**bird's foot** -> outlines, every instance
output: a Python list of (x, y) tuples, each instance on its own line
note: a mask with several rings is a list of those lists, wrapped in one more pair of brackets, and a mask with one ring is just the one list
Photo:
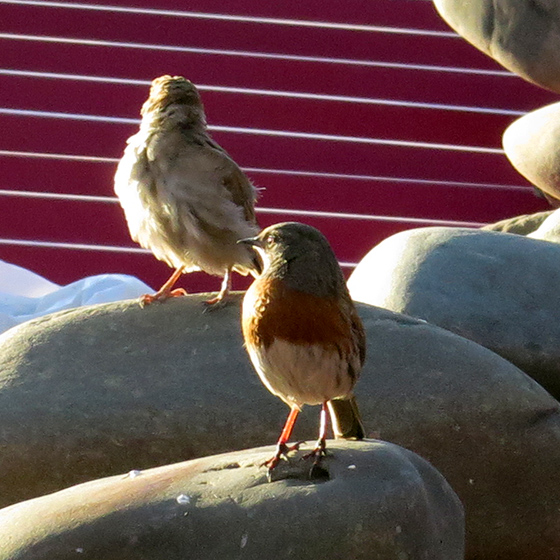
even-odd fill
[(223, 308), (230, 303), (230, 299), (227, 297), (229, 293), (220, 293), (213, 298), (204, 302), (205, 311), (215, 310)]
[(326, 441), (323, 439), (319, 439), (316, 444), (313, 450), (306, 454), (301, 457), (301, 460), (306, 460), (312, 458), (314, 459), (314, 465), (318, 465), (323, 457), (327, 455), (326, 445)]
[(187, 291), (182, 288), (178, 288), (169, 291), (165, 290), (161, 290), (152, 295), (150, 294), (146, 294), (140, 297), (140, 305), (142, 308), (155, 302), (162, 303), (168, 299), (175, 297), (181, 297), (187, 295)]
[(270, 480), (270, 475), (274, 468), (279, 464), (282, 459), (289, 460), (288, 455), (290, 452), (299, 450), (300, 446), (305, 442), (300, 441), (289, 446), (284, 443), (279, 443), (277, 446), (275, 455), (266, 461), (261, 464), (261, 466), (266, 466), (268, 469), (268, 476)]
[(328, 472), (320, 465), (323, 457), (327, 456), (326, 443), (325, 439), (319, 439), (316, 444), (313, 450), (301, 457), (301, 460), (313, 459), (313, 463), (308, 474), (311, 480), (329, 478)]
[(229, 304), (229, 300), (225, 298), (220, 298), (217, 296), (213, 298), (204, 302), (205, 311), (215, 310), (223, 308)]
[(230, 301), (228, 297), (232, 288), (231, 274), (231, 270), (227, 269), (224, 275), (222, 285), (220, 290), (215, 297), (211, 299), (204, 302), (205, 306), (205, 311), (211, 310), (215, 310), (220, 309), (226, 306)]

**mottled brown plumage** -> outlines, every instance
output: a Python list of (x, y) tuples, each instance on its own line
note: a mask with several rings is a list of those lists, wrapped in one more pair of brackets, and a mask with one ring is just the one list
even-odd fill
[(318, 461), (325, 450), (327, 412), (331, 415), (335, 436), (360, 439), (365, 437), (353, 391), (365, 358), (365, 333), (360, 319), (348, 292), (344, 278), (335, 256), (324, 236), (314, 228), (300, 223), (282, 223), (265, 229), (257, 237), (241, 241), (254, 247), (262, 259), (262, 273), (253, 283), (245, 295), (243, 303), (242, 326), (245, 344), (253, 364), (265, 386), (292, 408), (279, 442), (275, 456), (266, 463), (271, 471), (290, 448), (286, 445), (297, 415), (303, 405), (322, 405), (322, 417), (319, 439), (312, 454)]
[(139, 132), (127, 140), (128, 144), (115, 176), (115, 191), (124, 210), (132, 239), (175, 269), (174, 274), (155, 296), (144, 296), (144, 304), (157, 299), (162, 300), (181, 291), (173, 291), (172, 286), (182, 273), (199, 270), (224, 278), (221, 292), (210, 303), (222, 302), (229, 290), (231, 269), (247, 275), (254, 267), (254, 256), (249, 248), (236, 242), (241, 238), (253, 235), (258, 231), (254, 210), (256, 190), (240, 168), (221, 147), (212, 140), (207, 131), (204, 109), (197, 89), (191, 82), (181, 77), (162, 76), (153, 81), (149, 97), (141, 109), (142, 120)]

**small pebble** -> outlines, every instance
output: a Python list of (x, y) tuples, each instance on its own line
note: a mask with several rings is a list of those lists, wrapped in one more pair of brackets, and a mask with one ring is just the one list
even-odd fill
[(184, 494), (180, 494), (176, 499), (177, 503), (181, 504), (182, 505), (190, 504), (191, 500), (190, 497)]

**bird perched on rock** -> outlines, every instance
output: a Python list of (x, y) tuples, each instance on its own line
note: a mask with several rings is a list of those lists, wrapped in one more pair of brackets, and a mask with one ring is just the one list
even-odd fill
[(204, 110), (197, 88), (183, 77), (164, 75), (152, 81), (149, 97), (141, 109), (142, 120), (139, 132), (128, 139), (128, 145), (118, 166), (115, 177), (115, 191), (123, 208), (132, 239), (176, 270), (171, 277), (156, 294), (143, 296), (143, 304), (177, 295), (184, 294), (184, 290), (172, 290), (173, 286), (182, 273), (199, 270), (223, 277), (222, 287), (218, 295), (206, 303), (213, 304), (223, 302), (231, 287), (231, 270), (246, 274), (254, 267), (254, 253), (245, 245), (236, 243), (241, 238), (256, 234), (259, 230), (256, 223), (254, 208), (256, 189), (234, 161), (208, 134)]
[(265, 463), (271, 472), (288, 452), (298, 448), (299, 443), (289, 447), (288, 443), (297, 416), (304, 404), (322, 406), (319, 438), (313, 451), (305, 457), (312, 456), (316, 466), (324, 454), (329, 412), (336, 437), (363, 439), (364, 433), (353, 391), (365, 358), (365, 335), (363, 326), (350, 297), (341, 269), (327, 240), (319, 231), (308, 225), (290, 222), (274, 225), (262, 231), (257, 237), (241, 240), (240, 244), (252, 246), (261, 258), (262, 273), (257, 277), (244, 296), (242, 311), (242, 328), (246, 347), (252, 362), (264, 385), (291, 408), (288, 418), (278, 441), (275, 455)]

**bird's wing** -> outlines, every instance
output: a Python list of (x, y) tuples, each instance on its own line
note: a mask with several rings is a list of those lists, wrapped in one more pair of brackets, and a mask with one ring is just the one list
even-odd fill
[(351, 320), (352, 326), (351, 326), (353, 337), (354, 338), (360, 362), (360, 366), (362, 367), (365, 361), (366, 355), (366, 336), (362, 321), (358, 315), (356, 309), (354, 308), (351, 314)]
[(256, 225), (257, 223), (254, 207), (256, 196), (256, 190), (250, 181), (247, 177), (235, 163), (232, 168), (231, 173), (224, 176), (224, 186), (230, 193), (232, 197), (232, 201), (238, 206), (243, 208), (245, 219), (249, 222)]
[(339, 337), (341, 341), (345, 341), (340, 350), (347, 356), (348, 362), (348, 373), (356, 380), (358, 379), (366, 357), (366, 337), (364, 327), (353, 302), (345, 289), (344, 291), (337, 299), (337, 306), (336, 308), (339, 322), (343, 327), (344, 336)]
[(227, 230), (236, 232), (240, 227), (240, 221), (251, 225), (255, 223), (254, 214), (255, 189), (235, 163), (222, 149), (200, 138), (188, 136), (179, 130), (160, 134), (155, 134), (150, 141), (147, 152), (150, 170), (156, 184), (157, 196), (162, 208), (169, 214), (169, 220), (179, 228), (184, 227), (190, 215), (210, 233)]
[(249, 179), (224, 149), (212, 139), (206, 136), (204, 143), (214, 154), (220, 160), (228, 162), (229, 172), (224, 174), (223, 184), (230, 194), (234, 203), (238, 206), (243, 208), (245, 218), (249, 223), (257, 224), (254, 208), (257, 196), (257, 191)]

